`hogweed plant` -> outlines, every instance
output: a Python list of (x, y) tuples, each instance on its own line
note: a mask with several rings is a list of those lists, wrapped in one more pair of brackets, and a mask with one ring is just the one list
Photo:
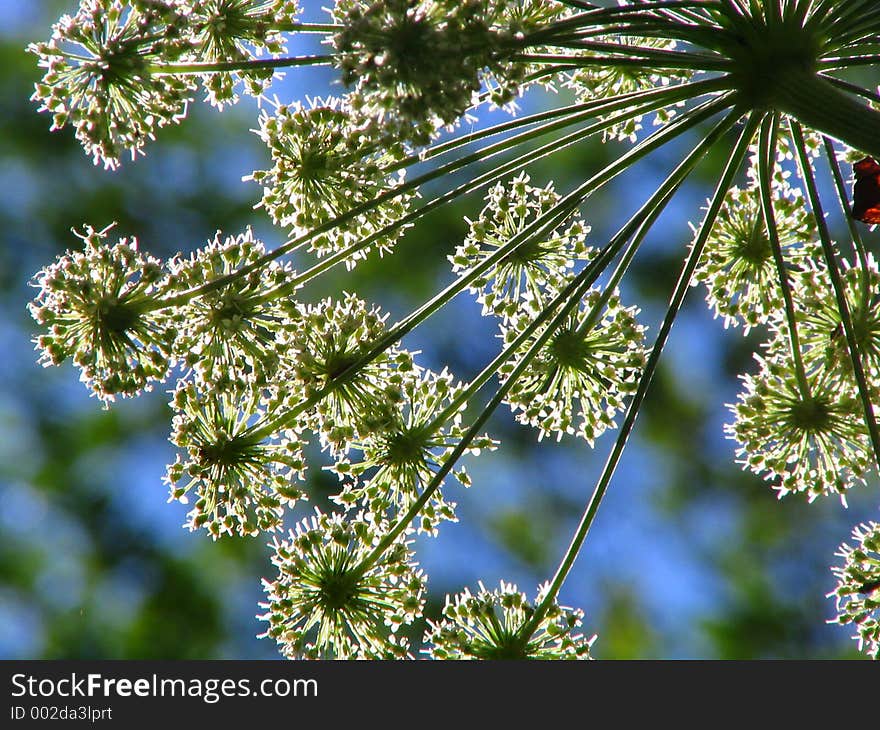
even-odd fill
[[(686, 293), (702, 284), (710, 307), (729, 329), (767, 335), (730, 411), (727, 435), (738, 443), (738, 460), (782, 496), (841, 499), (867, 481), (880, 460), (876, 407), (880, 393), (880, 267), (863, 240), (864, 225), (880, 221), (880, 95), (859, 81), (880, 64), (880, 6), (873, 0), (622, 0), (613, 7), (579, 0), (336, 0), (324, 24), (301, 23), (296, 0), (85, 0), (56, 23), (50, 40), (29, 46), (45, 73), (33, 96), (58, 130), (71, 126), (89, 157), (110, 170), (143, 153), (164, 126), (181, 123), (197, 96), (220, 109), (247, 93), (263, 100), (256, 126), (271, 163), (247, 178), (262, 189), (259, 205), (289, 238), (271, 251), (249, 231), (222, 234), (195, 253), (162, 261), (143, 253), (137, 241), (86, 227), (81, 244), (36, 275), (32, 314), (42, 329), (36, 342), (43, 366), (74, 360), (85, 386), (106, 405), (166, 383), (173, 373), (171, 440), (179, 453), (166, 472), (171, 499), (190, 505), (187, 527), (212, 535), (270, 537), (277, 577), (265, 582), (264, 630), (290, 658), (589, 658), (594, 635), (584, 629), (582, 611), (558, 605), (557, 597), (607, 491)], [(469, 486), (460, 458), (499, 446), (485, 425), (502, 404), (541, 439), (580, 438), (590, 446), (606, 430), (617, 436), (556, 574), (527, 594), (507, 582), (448, 597), (442, 617), (429, 621), (423, 649), (410, 644), (401, 630), (423, 614), (426, 576), (413, 559), (413, 535), (435, 535), (455, 514), (452, 479)], [(332, 267), (354, 267), (367, 257), (392, 256), (400, 235), (431, 211), (473, 191), (483, 191), (485, 206), (469, 216), (466, 239), (448, 251), (453, 282), (397, 323), (353, 292), (310, 301), (307, 285)], [(693, 240), (680, 242), (682, 265), (659, 331), (649, 334), (619, 286), (652, 225), (707, 154), (718, 151), (726, 161), (703, 211), (693, 210)], [(462, 292), (471, 292), (498, 326), (500, 350), (482, 371), (462, 381), (447, 370), (432, 372), (401, 340)], [(880, 649), (880, 526), (861, 524), (839, 552), (836, 622), (851, 625), (863, 651), (876, 658)], [(672, 142), (691, 146), (673, 170), (608, 241), (590, 237), (591, 194)], [(527, 168), (593, 137), (626, 143), (620, 156), (565, 191), (533, 184)], [(310, 516), (283, 535), (285, 513), (307, 494), (307, 442), (320, 443), (340, 481), (334, 511)], [(271, 94), (273, 81), (284, 69), (317, 63), (337, 68), (343, 94), (286, 104)], [(569, 89), (575, 102), (473, 130), (470, 121), (494, 106), (513, 111), (517, 98), (535, 86)], [(294, 49), (306, 33), (323, 36), (324, 53), (298, 56)], [(832, 239), (828, 213), (847, 216), (847, 234)], [(855, 207), (851, 206), (846, 165), (856, 163)], [(821, 195), (817, 175), (834, 181)], [(295, 251), (302, 271), (286, 263)]]

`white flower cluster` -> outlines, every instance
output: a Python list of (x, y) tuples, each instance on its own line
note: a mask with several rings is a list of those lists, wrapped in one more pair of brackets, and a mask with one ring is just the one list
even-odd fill
[(831, 569), (838, 580), (838, 586), (828, 595), (836, 597), (837, 617), (832, 620), (842, 625), (853, 625), (857, 632), (855, 637), (859, 643), (859, 648), (875, 659), (880, 658), (880, 523), (871, 521), (857, 526), (853, 531), (852, 536), (855, 544), (842, 544), (837, 554), (844, 563)]
[(209, 101), (218, 106), (235, 100), (235, 79), (243, 80), (249, 93), (261, 94), (273, 75), (272, 67), (248, 69), (253, 50), (277, 55), (286, 49), (278, 29), (291, 25), (298, 12), (297, 0), (82, 0), (75, 15), (65, 15), (54, 25), (51, 40), (29, 45), (45, 72), (32, 98), (53, 115), (53, 130), (71, 124), (87, 153), (108, 168), (116, 168), (126, 150), (134, 157), (160, 127), (180, 122), (195, 91), (194, 77), (187, 73), (194, 64), (220, 65), (201, 75)]
[(81, 371), (81, 379), (97, 397), (107, 403), (119, 396), (132, 396), (166, 378), (174, 360), (174, 344), (177, 332), (169, 317), (151, 305), (168, 289), (169, 281), (159, 260), (139, 251), (137, 239), (122, 239), (110, 247), (105, 244), (109, 229), (97, 231), (89, 226), (80, 236), (84, 244), (84, 251), (69, 252), (35, 276), (33, 282), (39, 293), (29, 308), (33, 318), (47, 331), (36, 339), (43, 366), (58, 365), (71, 358)]
[[(302, 235), (332, 224), (336, 225), (310, 238), (309, 247), (320, 255), (342, 252), (360, 243), (373, 239), (372, 245), (355, 247), (345, 262), (351, 267), (374, 247), (381, 253), (389, 252), (405, 227), (392, 225), (405, 215), (414, 193), (391, 194), (404, 181), (404, 171), (388, 172), (387, 168), (402, 156), (402, 151), (370, 134), (376, 129), (361, 124), (345, 101), (329, 98), (312, 100), (310, 104), (278, 105), (273, 114), (262, 112), (258, 133), (271, 152), (273, 167), (269, 170), (258, 170), (245, 178), (263, 186), (262, 205), (276, 224), (292, 228), (294, 235)], [(382, 195), (382, 202), (375, 202)]]
[[(538, 313), (548, 301), (547, 295), (562, 284), (571, 273), (576, 263), (588, 260), (594, 252), (584, 243), (590, 228), (576, 215), (552, 231), (513, 249), (489, 270), (473, 279), (468, 289), (478, 295), (478, 300), (483, 306), (483, 314), (494, 314), (506, 321), (523, 312)], [(543, 188), (531, 185), (529, 176), (522, 172), (507, 185), (499, 183), (488, 191), (485, 206), (476, 220), (470, 221), (468, 234), (463, 242), (449, 258), (455, 273), (463, 274), (490, 257), (541, 216), (550, 212), (561, 200), (551, 184)]]
[(481, 582), (476, 596), (467, 589), (453, 598), (447, 596), (443, 619), (438, 623), (431, 622), (426, 652), (434, 659), (488, 659), (493, 660), (590, 659), (590, 648), (596, 637), (587, 637), (577, 632), (582, 625), (583, 611), (558, 606), (554, 601), (533, 628), (529, 624), (546, 595), (547, 585), (540, 587), (534, 605), (515, 586), (502, 580), (498, 589), (488, 591)]
[(282, 540), (274, 539), (272, 563), (278, 568), (278, 577), (273, 581), (263, 580), (268, 600), (260, 605), (267, 610), (260, 618), (270, 624), (264, 635), (276, 640), (285, 655), (291, 658), (396, 659), (410, 657), (408, 641), (397, 631), (420, 615), (424, 604), (425, 575), (413, 560), (409, 540), (400, 537), (383, 551), (378, 561), (364, 569), (364, 560), (379, 543), (388, 528), (387, 524), (372, 522), (360, 516), (348, 520), (338, 515), (326, 515), (317, 510), (313, 516), (302, 521)]
[(564, 9), (556, 2), (490, 0), (337, 0), (331, 16), (341, 29), (331, 38), (344, 84), (352, 87), (348, 101), (357, 112), (380, 125), (389, 139), (419, 145), (428, 144), (440, 128), (454, 126), (477, 99), (484, 82), (492, 87), (491, 97), (501, 105), (517, 95), (527, 73), (523, 64), (509, 62), (524, 45), (525, 33), (562, 14)]

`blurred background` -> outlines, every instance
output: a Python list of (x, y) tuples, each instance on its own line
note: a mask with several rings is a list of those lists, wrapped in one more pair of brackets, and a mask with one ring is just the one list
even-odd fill
[[(279, 658), (274, 642), (257, 639), (261, 577), (273, 574), (264, 540), (211, 539), (182, 529), (186, 507), (168, 503), (162, 475), (174, 452), (167, 438), (171, 418), (163, 388), (105, 411), (86, 392), (72, 366), (42, 370), (32, 347), (35, 326), (27, 314), (31, 275), (80, 242), (69, 231), (88, 223), (99, 229), (115, 221), (118, 236), (137, 236), (143, 249), (163, 258), (204, 244), (218, 229), (234, 235), (250, 224), (271, 248), (285, 239), (262, 212), (252, 210), (261, 190), (241, 177), (267, 165), (268, 155), (254, 133), (257, 105), (249, 98), (221, 114), (197, 102), (182, 125), (162, 131), (143, 157), (111, 174), (91, 164), (68, 129), (50, 134), (50, 118), (28, 100), (39, 72), (26, 44), (48, 38), (52, 21), (76, 8), (74, 0), (0, 0), (0, 488), (0, 658)], [(748, 370), (759, 333), (748, 340), (712, 319), (700, 290), (693, 290), (677, 325), (629, 446), (577, 563), (561, 594), (561, 603), (585, 610), (585, 632), (598, 634), (596, 658), (859, 658), (850, 630), (825, 623), (832, 616), (833, 554), (857, 522), (877, 517), (877, 483), (852, 491), (847, 509), (835, 501), (778, 500), (773, 491), (734, 463), (734, 445), (721, 431), (738, 390), (736, 374)], [(467, 462), (475, 484), (469, 491), (450, 483), (445, 495), (459, 504), (459, 523), (443, 525), (438, 538), (417, 540), (417, 557), (430, 576), (428, 616), (437, 618), (447, 593), (511, 580), (533, 598), (538, 584), (551, 577), (583, 510), (614, 437), (607, 433), (593, 449), (574, 439), (538, 444), (535, 435), (499, 409), (488, 426), (503, 447)], [(393, 255), (325, 276), (306, 296), (351, 289), (400, 318), (452, 279), (446, 258), (465, 234), (464, 215), (475, 216), (482, 204), (478, 193), (437, 212), (409, 233)], [(683, 253), (724, 155), (706, 161), (659, 222), (624, 286), (624, 302), (641, 306), (652, 338), (678, 274)], [(468, 379), (498, 350), (494, 321), (481, 318), (475, 300), (465, 293), (404, 343), (423, 352), (420, 363)], [(667, 173), (685, 147), (669, 146), (589, 200), (583, 211), (596, 246), (621, 225)], [(618, 146), (594, 140), (529, 169), (533, 180), (564, 192), (615, 155)], [(311, 69), (289, 73), (274, 89), (284, 101), (333, 92), (331, 71)], [(333, 476), (313, 468), (311, 490), (320, 506), (333, 489)], [(524, 112), (568, 100), (541, 92), (525, 97)], [(308, 20), (318, 21), (320, 2), (306, 2)]]

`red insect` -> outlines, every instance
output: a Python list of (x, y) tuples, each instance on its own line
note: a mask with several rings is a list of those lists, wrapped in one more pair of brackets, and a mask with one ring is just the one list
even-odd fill
[(855, 178), (853, 193), (852, 218), (870, 224), (880, 224), (880, 164), (874, 159), (869, 156), (855, 163), (853, 167)]

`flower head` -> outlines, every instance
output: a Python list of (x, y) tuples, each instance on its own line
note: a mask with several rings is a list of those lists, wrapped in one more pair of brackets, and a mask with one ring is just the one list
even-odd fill
[(499, 589), (489, 591), (480, 582), (478, 594), (474, 595), (467, 589), (453, 598), (447, 596), (443, 621), (430, 623), (427, 654), (436, 659), (589, 659), (591, 646), (597, 636), (588, 637), (576, 632), (582, 625), (583, 611), (559, 606), (554, 600), (541, 620), (528, 636), (523, 635), (523, 630), (534, 615), (536, 606), (541, 604), (547, 588), (546, 584), (540, 588), (534, 605), (512, 584), (501, 581)]
[(832, 571), (839, 582), (836, 589), (828, 595), (836, 598), (837, 617), (831, 620), (843, 625), (853, 624), (857, 632), (855, 637), (859, 643), (859, 648), (875, 659), (880, 658), (880, 523), (872, 522), (859, 525), (853, 530), (854, 545), (843, 543), (836, 554), (843, 559), (843, 565), (833, 567)]
[[(761, 206), (761, 193), (755, 180), (747, 188), (731, 188), (713, 227), (693, 280), (707, 285), (707, 301), (716, 315), (722, 317), (725, 326), (743, 324), (746, 332), (753, 326), (767, 322), (769, 317), (783, 308), (783, 298), (779, 283), (779, 277)], [(816, 238), (815, 221), (799, 191), (790, 187), (786, 180), (774, 181), (773, 198), (775, 220), (779, 242), (788, 266), (793, 270), (803, 266), (810, 257), (821, 256)]]
[[(531, 360), (509, 391), (506, 400), (520, 422), (538, 428), (539, 437), (577, 433), (590, 444), (609, 427), (613, 427), (615, 414), (624, 408), (626, 396), (634, 392), (646, 357), (644, 342), (645, 327), (637, 323), (638, 308), (622, 306), (617, 291), (610, 296), (600, 316), (590, 323), (591, 311), (601, 302), (602, 292), (594, 289), (584, 296), (580, 310), (574, 310), (558, 327)], [(500, 369), (502, 378), (507, 378), (544, 331), (540, 328), (521, 345), (519, 357), (508, 360)], [(530, 322), (527, 317), (521, 317), (502, 327), (502, 335), (507, 345), (516, 340)], [(579, 415), (580, 422), (576, 427), (575, 420)]]
[(299, 328), (286, 333), (283, 344), (290, 358), (289, 391), (291, 408), (302, 408), (304, 403), (311, 405), (304, 415), (319, 431), (323, 443), (337, 453), (345, 452), (352, 441), (388, 425), (403, 398), (402, 388), (404, 377), (415, 368), (410, 353), (393, 346), (386, 348), (366, 363), (360, 362), (386, 333), (385, 322), (387, 315), (382, 315), (377, 308), (368, 308), (364, 301), (353, 295), (346, 295), (342, 301), (324, 300), (317, 304), (304, 306)]
[[(549, 302), (548, 296), (571, 271), (575, 261), (589, 258), (592, 250), (584, 244), (589, 227), (576, 216), (538, 240), (518, 246), (472, 283), (469, 290), (478, 293), (478, 300), (483, 304), (483, 314), (491, 313), (508, 319), (519, 313), (537, 313)], [(485, 206), (476, 221), (469, 221), (469, 231), (465, 240), (449, 258), (455, 272), (465, 273), (491, 255), (556, 205), (560, 198), (551, 185), (541, 188), (530, 185), (530, 177), (523, 172), (506, 186), (500, 183), (489, 190)]]
[(204, 526), (215, 539), (226, 534), (251, 535), (280, 528), (285, 506), (292, 506), (305, 496), (298, 484), (305, 467), (301, 451), (302, 441), (294, 431), (263, 433), (273, 425), (282, 403), (270, 388), (233, 387), (202, 394), (193, 383), (180, 382), (171, 403), (175, 413), (170, 440), (182, 451), (168, 468), (166, 479), (170, 487), (170, 499), (188, 504), (190, 492), (195, 492), (196, 501), (188, 516), (187, 525), (191, 531)]
[[(328, 223), (392, 190), (403, 181), (403, 171), (388, 173), (385, 168), (401, 155), (394, 145), (383, 143), (371, 136), (370, 127), (360, 124), (346, 104), (336, 99), (312, 99), (309, 107), (298, 104), (277, 106), (274, 114), (262, 112), (258, 134), (271, 150), (273, 166), (270, 170), (258, 170), (248, 177), (263, 186), (262, 204), (276, 224), (293, 227), (294, 235), (302, 235)], [(379, 232), (405, 215), (413, 193), (401, 193), (348, 218), (331, 229), (313, 236), (309, 247), (320, 255), (336, 253)], [(373, 245), (382, 253), (389, 251), (403, 230), (402, 226), (376, 240)], [(355, 251), (346, 263), (350, 266), (366, 255), (370, 246)]]
[[(451, 413), (445, 413), (462, 390), (462, 386), (455, 384), (452, 376), (444, 370), (440, 374), (429, 371), (415, 372), (403, 380), (402, 399), (386, 425), (351, 443), (351, 449), (361, 451), (361, 460), (339, 459), (333, 468), (341, 478), (349, 480), (341, 494), (334, 498), (340, 504), (365, 506), (370, 514), (381, 517), (390, 511), (392, 515), (404, 513), (421, 495), (425, 487), (434, 479), (436, 471), (450, 455), (466, 432), (460, 421), (466, 403)], [(455, 520), (454, 503), (446, 502), (439, 488), (421, 510), (418, 517), (418, 530), (433, 534), (440, 520)], [(478, 454), (482, 449), (495, 448), (498, 444), (486, 435), (472, 440), (468, 451)], [(451, 471), (459, 483), (469, 487), (471, 482), (465, 470), (461, 468)]]
[(428, 143), (439, 127), (452, 125), (463, 115), (480, 89), (483, 70), (489, 67), (501, 70), (498, 59), (507, 56), (515, 45), (512, 33), (492, 27), (500, 4), (494, 0), (388, 0), (382, 3), (368, 0), (337, 0), (333, 13), (333, 19), (343, 27), (332, 38), (344, 84), (355, 87), (349, 97), (353, 106), (367, 116), (380, 121), (390, 137), (422, 145)]
[[(573, 90), (579, 100), (586, 102), (641, 91), (645, 91), (680, 82), (688, 78), (692, 72), (685, 70), (665, 69), (661, 71), (640, 65), (609, 65), (585, 65), (569, 73), (564, 84)], [(617, 35), (602, 36), (589, 39), (597, 43), (606, 44), (611, 49), (626, 47), (630, 56), (639, 56), (639, 49), (663, 52), (673, 51), (678, 43), (672, 38), (653, 38)], [(612, 139), (634, 142), (641, 127), (642, 115), (634, 113), (606, 129), (603, 135), (605, 140)], [(674, 107), (663, 107), (656, 112), (654, 124), (666, 124), (674, 115)], [(582, 55), (586, 57), (607, 55), (607, 51), (598, 48), (582, 51)]]
[(781, 497), (792, 492), (805, 493), (811, 501), (822, 494), (838, 494), (843, 500), (846, 489), (863, 480), (872, 463), (871, 449), (859, 402), (853, 387), (843, 384), (825, 369), (816, 369), (806, 374), (806, 388), (799, 382), (789, 356), (776, 348), (766, 357), (754, 355), (760, 366), (758, 374), (742, 376), (743, 388), (736, 404), (729, 406), (736, 420), (725, 428), (728, 436), (741, 444), (736, 454), (743, 466), (773, 482)]
[(272, 563), (279, 569), (277, 579), (262, 581), (269, 601), (260, 604), (267, 612), (258, 617), (270, 624), (263, 636), (275, 638), (285, 656), (293, 659), (405, 658), (409, 656), (407, 641), (396, 634), (398, 627), (412, 623), (423, 612), (425, 576), (413, 561), (408, 541), (401, 537), (390, 546), (368, 567), (363, 563), (382, 538), (388, 526), (358, 517), (348, 520), (337, 514), (324, 514), (316, 510), (315, 515), (299, 523), (284, 540), (274, 539)]
[(174, 314), (179, 333), (175, 349), (181, 362), (194, 369), (200, 382), (216, 387), (236, 376), (251, 379), (271, 379), (279, 361), (279, 331), (297, 326), (299, 311), (297, 303), (293, 300), (291, 283), (295, 275), (290, 266), (274, 261), (264, 261), (265, 247), (249, 229), (241, 235), (221, 238), (219, 231), (214, 240), (187, 259), (172, 259), (170, 278), (177, 290), (184, 291), (202, 287), (251, 266), (250, 273), (230, 280), (225, 284), (194, 297)]
[[(805, 361), (827, 369), (851, 386), (855, 386), (852, 364), (840, 314), (827, 267), (821, 258), (812, 258), (793, 275), (792, 287), (800, 317), (799, 328)], [(868, 383), (875, 388), (880, 387), (880, 295), (880, 272), (874, 255), (867, 253), (863, 262), (856, 266), (845, 260), (841, 261), (841, 275), (857, 344)]]
[(185, 115), (187, 102), (192, 97), (193, 85), (188, 77), (171, 74), (158, 74), (152, 66), (177, 60), (190, 47), (187, 35), (187, 14), (180, 0), (81, 0), (78, 12), (73, 16), (65, 15), (54, 25), (51, 41), (29, 45), (29, 50), (40, 57), (39, 65), (46, 70), (31, 99), (41, 102), (40, 110), (53, 113), (53, 130), (70, 124), (76, 128), (76, 135), (95, 163), (102, 162), (106, 168), (116, 168), (125, 149), (134, 157), (159, 127), (178, 122)]
[(88, 226), (83, 234), (77, 234), (85, 244), (84, 251), (67, 253), (35, 276), (33, 284), (40, 292), (28, 308), (35, 320), (48, 331), (36, 340), (43, 366), (58, 365), (70, 357), (81, 370), (81, 380), (88, 385), (94, 395), (108, 403), (118, 396), (132, 396), (167, 377), (171, 365), (172, 347), (176, 334), (167, 317), (153, 307), (167, 287), (167, 278), (159, 260), (139, 251), (136, 239), (121, 239), (111, 246), (104, 244), (109, 228), (98, 232)]
[[(202, 0), (193, 4), (191, 22), (193, 30), (194, 56), (200, 63), (249, 61), (255, 54), (259, 57), (264, 51), (274, 55), (284, 53), (286, 49), (285, 39), (279, 29), (294, 22), (299, 12), (298, 0)], [(210, 102), (218, 107), (237, 100), (235, 89), (237, 81), (242, 81), (247, 92), (257, 97), (263, 93), (273, 77), (273, 69), (207, 73), (202, 78)]]

